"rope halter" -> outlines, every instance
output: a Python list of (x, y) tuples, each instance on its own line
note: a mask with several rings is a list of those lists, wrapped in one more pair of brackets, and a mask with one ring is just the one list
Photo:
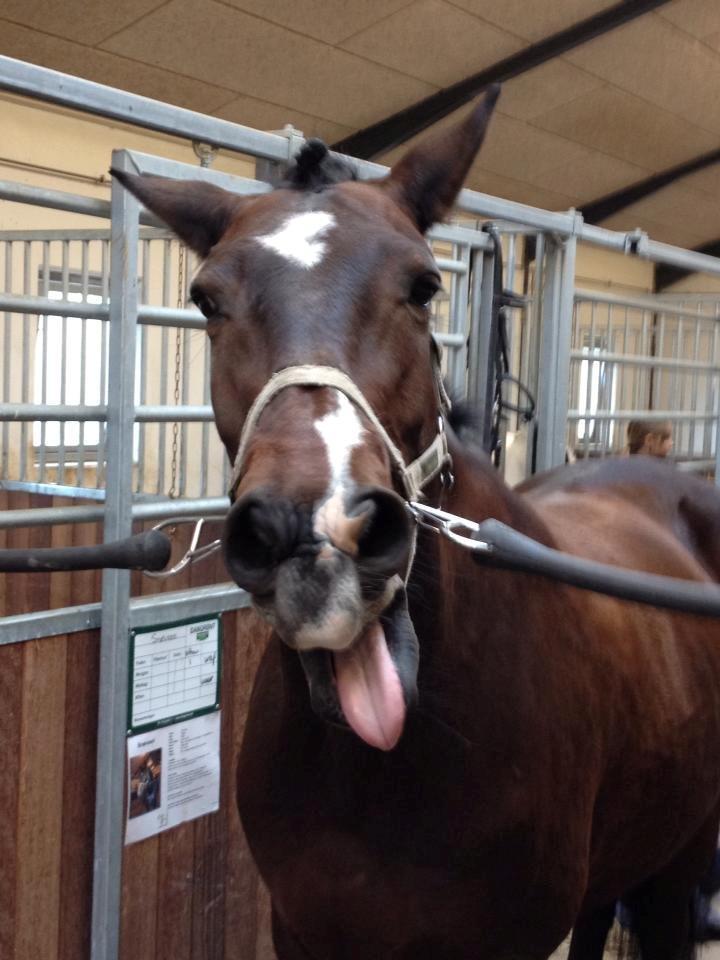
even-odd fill
[(403, 456), (360, 390), (350, 377), (336, 367), (317, 365), (299, 365), (286, 368), (274, 374), (262, 389), (251, 406), (243, 426), (231, 477), (229, 496), (232, 501), (242, 476), (244, 463), (250, 439), (264, 410), (275, 396), (283, 390), (292, 386), (324, 386), (339, 390), (364, 413), (383, 442), (390, 456), (394, 468), (402, 483), (405, 499), (409, 502), (417, 500), (423, 488), (450, 462), (443, 416), (449, 408), (449, 401), (440, 377), (439, 363), (435, 363), (435, 383), (441, 412), (438, 418), (438, 432), (430, 445), (411, 463), (406, 464)]

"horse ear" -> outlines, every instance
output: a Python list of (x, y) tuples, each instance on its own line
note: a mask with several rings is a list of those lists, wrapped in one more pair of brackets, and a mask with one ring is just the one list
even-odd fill
[(425, 140), (409, 151), (392, 169), (388, 177), (382, 184), (398, 205), (408, 213), (423, 233), (449, 212), (462, 186), (472, 163), (482, 144), (500, 89), (500, 85), (492, 85), (485, 96), (460, 123)]
[(242, 198), (220, 188), (202, 181), (179, 180), (150, 175), (137, 175), (111, 168), (110, 173), (146, 207), (170, 227), (179, 238), (204, 259), (224, 233), (243, 202)]

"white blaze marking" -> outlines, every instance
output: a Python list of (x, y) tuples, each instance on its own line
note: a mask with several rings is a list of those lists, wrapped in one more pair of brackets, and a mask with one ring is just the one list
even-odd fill
[(273, 233), (258, 237), (259, 242), (267, 248), (273, 250), (282, 256), (308, 269), (317, 265), (322, 260), (327, 246), (320, 238), (337, 222), (332, 214), (320, 211), (295, 214), (289, 217), (278, 230)]
[(331, 495), (344, 486), (348, 478), (351, 452), (360, 442), (363, 432), (363, 428), (355, 407), (343, 393), (336, 391), (337, 401), (337, 408), (315, 422), (314, 426), (325, 443), (331, 474), (327, 495)]

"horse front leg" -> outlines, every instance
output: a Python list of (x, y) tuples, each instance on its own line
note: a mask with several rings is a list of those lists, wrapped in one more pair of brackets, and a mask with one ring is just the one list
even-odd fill
[(573, 928), (568, 956), (568, 960), (602, 960), (607, 937), (615, 916), (615, 903), (609, 905), (578, 916)]
[(277, 960), (317, 960), (303, 945), (289, 929), (279, 916), (274, 906), (271, 913), (272, 922), (272, 938)]

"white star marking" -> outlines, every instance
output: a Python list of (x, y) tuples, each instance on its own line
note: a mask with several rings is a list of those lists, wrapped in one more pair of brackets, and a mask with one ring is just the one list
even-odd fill
[(314, 427), (324, 441), (331, 473), (328, 489), (328, 496), (344, 488), (348, 481), (351, 454), (353, 449), (360, 444), (363, 433), (363, 427), (355, 407), (345, 395), (339, 391), (334, 391), (337, 398), (337, 408), (314, 422)]
[(326, 245), (320, 238), (337, 222), (332, 214), (320, 211), (295, 214), (289, 217), (278, 230), (270, 234), (258, 237), (259, 242), (267, 248), (307, 269), (315, 266), (321, 262), (326, 250)]

